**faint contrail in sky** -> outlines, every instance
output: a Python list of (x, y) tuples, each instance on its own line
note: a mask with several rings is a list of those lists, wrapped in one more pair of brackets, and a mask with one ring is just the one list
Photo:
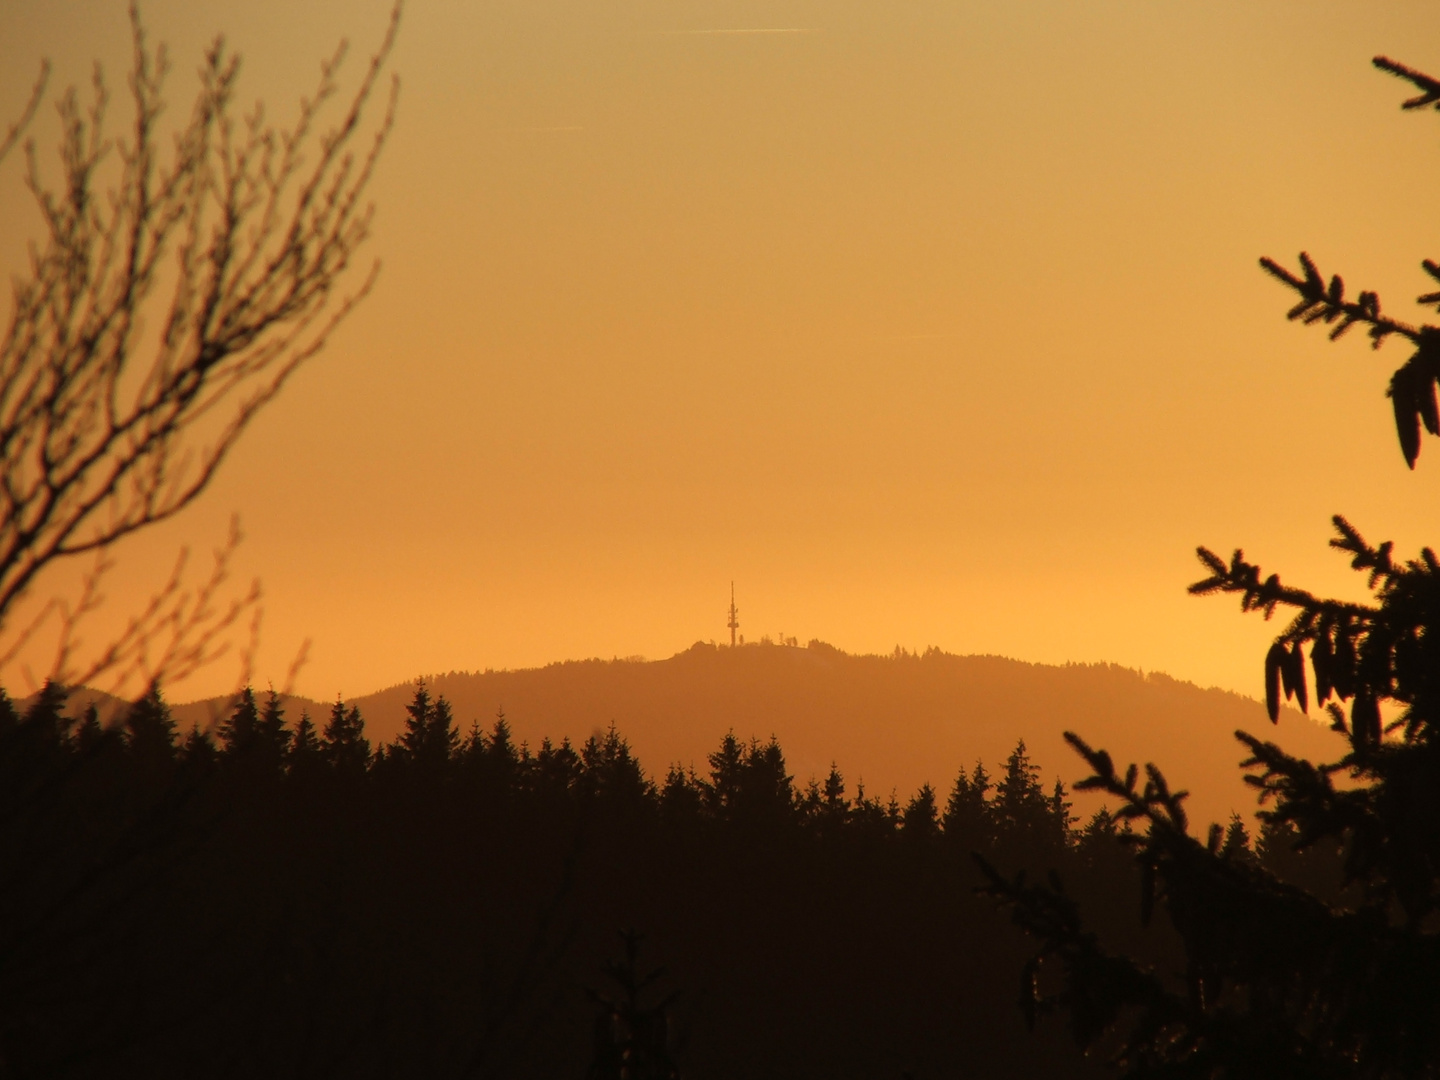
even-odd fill
[(822, 32), (816, 28), (736, 28), (732, 29), (661, 30), (651, 32), (663, 36), (739, 35), (807, 34), (814, 34)]

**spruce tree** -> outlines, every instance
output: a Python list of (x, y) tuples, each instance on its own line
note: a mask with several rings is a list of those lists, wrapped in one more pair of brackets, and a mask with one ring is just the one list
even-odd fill
[(653, 790), (653, 785), (646, 777), (638, 759), (634, 756), (628, 743), (618, 732), (613, 722), (604, 736), (591, 736), (581, 748), (580, 755), (584, 770), (582, 782), (587, 792), (600, 798), (610, 805), (626, 809), (635, 809), (648, 799)]
[(423, 679), (416, 683), (416, 689), (411, 701), (406, 707), (405, 726), (399, 740), (399, 747), (409, 757), (414, 758), (421, 755), (428, 739), (430, 727), (433, 719), (433, 706), (429, 692)]
[(1007, 759), (1004, 772), (997, 783), (994, 808), (1004, 821), (1011, 826), (1021, 826), (1038, 821), (1045, 808), (1043, 789), (1038, 781), (1039, 767), (1030, 760), (1025, 742), (1022, 737)]
[(181, 744), (179, 755), (184, 771), (191, 776), (204, 776), (210, 772), (218, 758), (217, 748), (207, 732), (201, 729), (198, 724), (193, 726)]
[(252, 688), (248, 686), (241, 691), (229, 716), (221, 725), (219, 731), (222, 754), (228, 758), (234, 758), (251, 751), (258, 741), (259, 711)]
[(454, 724), (452, 710), (446, 698), (442, 695), (435, 700), (431, 720), (422, 749), (422, 758), (437, 765), (442, 765), (450, 760), (458, 747), (459, 736)]
[(710, 767), (710, 779), (706, 787), (706, 801), (711, 813), (717, 817), (728, 817), (733, 810), (741, 782), (741, 772), (744, 761), (744, 746), (732, 731), (726, 733), (719, 748), (708, 756)]
[(735, 794), (737, 813), (753, 824), (772, 827), (787, 824), (794, 818), (795, 794), (791, 777), (788, 773), (782, 749), (773, 735), (765, 745), (753, 739), (746, 750), (740, 772), (740, 781)]
[(291, 740), (291, 733), (285, 722), (284, 710), (279, 694), (272, 688), (268, 691), (265, 704), (256, 727), (257, 738), (266, 761), (278, 769), (288, 756)]
[(531, 784), (536, 791), (553, 795), (568, 794), (577, 782), (582, 768), (580, 758), (566, 737), (556, 747), (549, 738), (544, 738), (530, 766), (529, 773)]
[(48, 680), (19, 716), (7, 697), (0, 701), (0, 823), (5, 822), (15, 807), (35, 804), (35, 796), (49, 788), (69, 754), (68, 721), (63, 714), (69, 691), (59, 684)]
[(823, 829), (829, 832), (836, 832), (844, 826), (849, 817), (850, 803), (846, 795), (845, 781), (836, 764), (833, 762), (820, 790), (821, 802), (819, 809), (819, 821)]
[(452, 710), (443, 695), (433, 700), (424, 681), (419, 680), (411, 704), (406, 706), (405, 727), (395, 748), (402, 759), (429, 768), (438, 768), (450, 761), (460, 747), (459, 735), (454, 726)]
[[(1067, 734), (1093, 771), (1078, 787), (1103, 791), (1117, 801), (1119, 817), (1146, 826), (1131, 837), (1140, 871), (1142, 919), (1162, 909), (1184, 945), (1185, 963), (1179, 972), (1157, 969), (1108, 949), (1086, 927), (1058, 879), (1043, 887), (990, 872), (990, 888), (1041, 943), (1024, 974), (1022, 1002), (1030, 1019), (1045, 1011), (1064, 1010), (1081, 1045), (1099, 1049), (1128, 1077), (1327, 1078), (1433, 1077), (1440, 1073), (1440, 561), (1429, 547), (1402, 562), (1389, 542), (1373, 545), (1338, 514), (1332, 546), (1346, 555), (1370, 588), (1369, 601), (1336, 600), (1282, 584), (1236, 551), (1228, 563), (1201, 547), (1206, 575), (1191, 592), (1238, 594), (1243, 611), (1294, 613), (1263, 659), (1271, 722), (1278, 721), (1281, 698), (1325, 707), (1338, 742), (1336, 760), (1318, 763), (1293, 757), (1272, 742), (1238, 731), (1261, 803), (1262, 829), (1254, 858), (1246, 856), (1242, 827), (1213, 825), (1204, 839), (1190, 835), (1183, 800), (1156, 766), (1117, 768), (1108, 753)], [(1266, 258), (1261, 266), (1299, 296), (1288, 318), (1329, 327), (1332, 340), (1361, 325), (1375, 345), (1406, 339), (1415, 349), (1391, 377), (1387, 391), (1403, 458), (1414, 469), (1424, 431), (1439, 436), (1440, 326), (1407, 324), (1384, 315), (1373, 291), (1349, 299), (1338, 275), (1325, 282), (1312, 258), (1302, 253), (1297, 274)], [(1440, 107), (1440, 82), (1383, 56), (1374, 65), (1409, 81), (1420, 91), (1403, 108)], [(1426, 259), (1423, 270), (1440, 282), (1440, 263)], [(1428, 292), (1418, 303), (1440, 304), (1440, 292)]]
[(849, 813), (849, 822), (854, 834), (871, 839), (892, 837), (898, 825), (899, 810), (892, 795), (889, 805), (866, 795), (864, 784), (861, 780), (857, 785), (857, 793)]
[(1082, 861), (1088, 865), (1093, 864), (1111, 849), (1119, 835), (1116, 818), (1107, 807), (1103, 806), (1095, 812), (1076, 837), (1076, 849)]
[(77, 752), (86, 755), (97, 751), (106, 739), (106, 729), (100, 722), (97, 704), (93, 700), (88, 703), (72, 734), (72, 739)]
[(1050, 796), (1046, 802), (1049, 813), (1049, 826), (1055, 839), (1062, 844), (1069, 841), (1072, 827), (1077, 820), (1070, 812), (1074, 806), (1066, 797), (1067, 793), (1062, 781), (1057, 777)]
[(663, 817), (674, 826), (689, 827), (699, 818), (703, 806), (700, 782), (691, 769), (687, 770), (678, 763), (673, 763), (669, 769), (659, 791), (660, 808)]
[(288, 763), (291, 773), (304, 773), (320, 761), (320, 747), (315, 727), (306, 710), (302, 709), (301, 715), (295, 726), (288, 752)]
[(358, 706), (353, 706), (347, 711), (343, 700), (337, 697), (325, 726), (321, 734), (319, 750), (322, 758), (334, 769), (350, 773), (363, 772), (369, 763), (371, 755), (370, 742), (364, 737), (364, 722)]
[(968, 778), (963, 768), (958, 774), (941, 820), (943, 830), (948, 842), (959, 845), (962, 851), (972, 851), (988, 848), (993, 832), (992, 810), (988, 798), (991, 785), (988, 774), (981, 762), (977, 761), (972, 772)]
[(936, 803), (934, 790), (929, 783), (925, 783), (907, 805), (902, 815), (902, 824), (903, 834), (909, 839), (927, 841), (937, 837), (940, 833), (938, 809)]
[(144, 694), (127, 712), (124, 725), (130, 752), (137, 760), (150, 763), (168, 763), (174, 761), (176, 727), (167, 704), (163, 700), (158, 683), (151, 683)]
[(1221, 849), (1222, 856), (1229, 859), (1251, 859), (1255, 856), (1251, 846), (1249, 831), (1244, 822), (1243, 818), (1238, 812), (1234, 812), (1227, 827)]
[(490, 760), (494, 762), (508, 783), (518, 757), (514, 743), (509, 723), (502, 709), (497, 711), (496, 719), (489, 735), (485, 741), (485, 750)]
[(47, 756), (62, 748), (67, 740), (69, 722), (63, 713), (70, 692), (59, 683), (47, 680), (38, 693), (32, 698), (16, 728), (33, 750)]
[(488, 734), (475, 719), (463, 743), (456, 742), (455, 753), (469, 777), (482, 790), (495, 794), (505, 794), (513, 789), (522, 771), (529, 773), (539, 768), (548, 769), (557, 764), (555, 748), (547, 743), (541, 748), (547, 757), (543, 763), (529, 755), (528, 748), (523, 752), (515, 745), (504, 710), (500, 708)]
[(848, 808), (848, 802), (845, 797), (845, 784), (843, 776), (833, 761), (822, 788), (824, 804), (827, 810), (843, 815), (843, 811)]
[(1064, 787), (1058, 780), (1052, 794), (1047, 796), (1039, 780), (1039, 767), (1031, 761), (1024, 740), (1020, 739), (1006, 762), (1005, 770), (996, 785), (995, 796), (989, 809), (996, 827), (1003, 836), (1032, 848), (1038, 846), (1049, 858), (1066, 847), (1070, 840), (1070, 804), (1066, 801)]

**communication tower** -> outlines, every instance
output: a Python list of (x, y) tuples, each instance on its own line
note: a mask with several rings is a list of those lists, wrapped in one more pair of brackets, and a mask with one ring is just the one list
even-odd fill
[(737, 643), (737, 633), (739, 625), (738, 618), (738, 609), (735, 604), (734, 585), (732, 580), (732, 592), (731, 603), (729, 609), (729, 616), (727, 625), (730, 631), (731, 639), (730, 643), (733, 648)]

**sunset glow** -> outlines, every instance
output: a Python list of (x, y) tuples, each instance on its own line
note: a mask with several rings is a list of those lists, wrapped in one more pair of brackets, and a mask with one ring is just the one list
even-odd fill
[[(935, 647), (1046, 662), (1107, 661), (1258, 696), (1269, 626), (1224, 600), (1187, 598), (1196, 544), (1246, 553), (1297, 584), (1354, 595), (1361, 584), (1325, 546), (1332, 512), (1408, 554), (1440, 532), (1436, 449), (1404, 470), (1383, 390), (1401, 346), (1373, 355), (1359, 334), (1337, 346), (1284, 320), (1290, 297), (1256, 267), (1262, 254), (1292, 266), (1300, 249), (1407, 318), (1427, 283), (1418, 261), (1438, 253), (1428, 183), (1440, 154), (1432, 127), (1397, 109), (1403, 89), (1368, 63), (1379, 52), (1432, 69), (1440, 63), (1440, 25), (1430, 4), (1061, 2), (768, 3), (412, 0), (393, 65), (403, 81), (399, 125), (371, 192), (379, 212), (367, 255), (384, 263), (377, 290), (254, 425), (208, 493), (184, 516), (126, 541), (88, 640), (100, 641), (163, 580), (182, 545), (202, 554), (223, 541), (232, 513), (244, 523), (236, 589), (258, 576), (266, 593), (256, 684), (282, 683), (304, 641), (312, 642), (295, 689), (320, 700), (359, 695), (429, 672), (513, 668), (593, 656), (671, 656), (698, 640), (723, 640), (732, 579), (746, 638), (819, 638), (854, 653)], [(244, 94), (284, 121), (339, 38), (351, 39), (350, 80), (383, 34), (390, 1), (150, 2), (143, 15), (174, 61), (172, 119), (183, 117), (203, 45), (219, 31), (245, 56)], [(0, 6), (0, 120), (21, 108), (41, 56), (54, 59), (53, 88), (85, 83), (97, 58), (120, 89), (128, 58), (124, 5), (96, 0), (13, 0)], [(0, 267), (18, 274), (41, 227), (16, 157), (0, 166)], [(168, 694), (175, 701), (232, 688), (233, 656)], [(47, 662), (39, 646), (2, 675), (16, 692)], [(69, 569), (41, 581), (34, 600), (75, 589)], [(54, 146), (55, 114), (47, 108), (33, 132), (40, 148)]]

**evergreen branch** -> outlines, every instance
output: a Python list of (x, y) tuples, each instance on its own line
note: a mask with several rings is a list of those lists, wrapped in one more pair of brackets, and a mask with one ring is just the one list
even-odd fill
[[(1142, 920), (1162, 900), (1190, 958), (1182, 993), (1127, 957), (1109, 954), (1082, 924), (1075, 904), (1054, 877), (1048, 885), (1027, 883), (1023, 872), (1008, 880), (977, 855), (986, 883), (980, 889), (1011, 909), (1014, 921), (1039, 941), (1039, 948), (1021, 973), (1021, 1006), (1029, 1023), (1045, 1012), (1066, 1011), (1077, 1043), (1089, 1049), (1111, 1032), (1121, 1041), (1111, 1060), (1125, 1076), (1212, 1075), (1343, 1076), (1355, 1045), (1341, 1024), (1333, 1041), (1322, 1044), (1310, 1037), (1316, 1025), (1333, 1023), (1333, 1014), (1348, 1005), (1316, 993), (1329, 972), (1365, 964), (1379, 967), (1400, 962), (1411, 942), (1366, 916), (1334, 912), (1301, 889), (1283, 883), (1252, 862), (1227, 855), (1214, 829), (1207, 845), (1185, 833), (1183, 816), (1170, 809), (1183, 795), (1170, 792), (1159, 769), (1151, 764), (1143, 792), (1134, 790), (1138, 771), (1132, 764), (1122, 779), (1107, 751), (1094, 749), (1073, 732), (1064, 736), (1094, 771), (1075, 788), (1102, 789), (1127, 804), (1121, 813), (1148, 818), (1149, 832), (1133, 839), (1142, 882)], [(1254, 757), (1266, 766), (1271, 786), (1288, 791), (1306, 787), (1341, 799), (1323, 772), (1310, 771), (1271, 745), (1247, 738)], [(1050, 963), (1059, 963), (1063, 973), (1058, 991), (1044, 993), (1041, 978)]]
[[(1352, 602), (1321, 598), (1306, 590), (1282, 585), (1278, 575), (1272, 574), (1262, 577), (1261, 568), (1245, 559), (1242, 549), (1236, 548), (1228, 565), (1209, 549), (1202, 546), (1196, 549), (1198, 558), (1212, 575), (1190, 585), (1187, 591), (1193, 595), (1207, 595), (1219, 592), (1242, 594), (1242, 611), (1263, 611), (1268, 620), (1276, 608), (1282, 605), (1333, 618), (1344, 616), (1359, 618), (1371, 617), (1377, 609), (1372, 606)], [(1378, 564), (1381, 554), (1367, 550), (1356, 552), (1356, 567), (1360, 568), (1362, 560), (1374, 559)], [(1332, 545), (1347, 550), (1356, 550), (1345, 545), (1342, 541), (1332, 541)]]
[(1416, 629), (1440, 601), (1440, 561), (1432, 549), (1422, 549), (1418, 558), (1402, 561), (1395, 558), (1393, 541), (1372, 545), (1341, 515), (1332, 518), (1336, 532), (1330, 547), (1350, 555), (1350, 567), (1367, 575), (1367, 586), (1379, 602), (1367, 604), (1320, 597), (1308, 591), (1283, 585), (1277, 575), (1266, 575), (1237, 549), (1228, 565), (1203, 546), (1196, 554), (1210, 575), (1188, 587), (1191, 594), (1240, 593), (1242, 611), (1262, 611), (1268, 619), (1280, 605), (1296, 611), (1291, 623), (1276, 637), (1266, 655), (1264, 667), (1267, 707), (1271, 720), (1276, 722), (1282, 697), (1307, 712), (1310, 701), (1303, 648), (1308, 645), (1315, 682), (1315, 704), (1324, 705), (1332, 694), (1342, 700), (1356, 699), (1349, 726), (1341, 715), (1333, 725), (1358, 748), (1379, 746), (1383, 737), (1379, 703), (1390, 699), (1407, 705), (1407, 712), (1390, 727), (1414, 742), (1440, 712), (1440, 685), (1432, 694), (1428, 678), (1411, 677), (1430, 670), (1435, 662), (1426, 639)]
[[(1040, 941), (1039, 951), (1022, 968), (1019, 1003), (1028, 1026), (1033, 1029), (1038, 1017), (1063, 1009), (1069, 1013), (1072, 1034), (1077, 1044), (1088, 1048), (1114, 1027), (1126, 1013), (1141, 1010), (1114, 1062), (1121, 1065), (1142, 1054), (1155, 1029), (1167, 1026), (1184, 1015), (1184, 1000), (1168, 991), (1153, 972), (1143, 969), (1129, 958), (1105, 950), (1094, 933), (1083, 930), (1077, 906), (1055, 879), (1048, 884), (1028, 884), (1024, 871), (1008, 879), (977, 852), (973, 856), (987, 882), (976, 890), (1011, 909), (1013, 922)], [(1051, 962), (1061, 965), (1063, 986), (1057, 993), (1046, 994), (1041, 987), (1043, 969)]]
[[(1339, 762), (1309, 762), (1244, 732), (1246, 782), (1258, 793), (1265, 830), (1256, 858), (1226, 857), (1243, 850), (1244, 829), (1237, 815), (1235, 845), (1215, 826), (1204, 845), (1186, 834), (1184, 817), (1159, 770), (1148, 765), (1142, 790), (1134, 764), (1120, 777), (1109, 755), (1066, 733), (1093, 771), (1075, 789), (1101, 791), (1121, 801), (1118, 817), (1148, 821), (1146, 835), (1129, 837), (1140, 873), (1142, 923), (1160, 901), (1183, 943), (1186, 995), (1169, 994), (1170, 1013), (1106, 982), (1105, 973), (1080, 969), (1077, 959), (1088, 945), (1061, 892), (989, 875), (991, 891), (1012, 905), (1017, 922), (1041, 938), (1041, 951), (1025, 969), (1028, 1017), (1041, 1005), (1066, 1007), (1077, 1022), (1091, 997), (1107, 994), (1109, 1026), (1125, 1044), (1115, 1062), (1129, 1078), (1244, 1076), (1365, 1077), (1434, 1076), (1440, 1055), (1435, 1018), (1440, 1007), (1440, 782), (1437, 778), (1440, 713), (1440, 559), (1427, 547), (1414, 560), (1397, 560), (1391, 542), (1371, 546), (1345, 518), (1336, 515), (1332, 543), (1366, 579), (1371, 603), (1339, 601), (1285, 585), (1236, 552), (1228, 563), (1204, 547), (1196, 551), (1207, 576), (1190, 586), (1191, 594), (1239, 593), (1242, 609), (1272, 615), (1282, 605), (1294, 615), (1266, 652), (1264, 670), (1268, 716), (1276, 722), (1282, 697), (1308, 710), (1305, 646), (1315, 678), (1315, 699), (1350, 746)], [(1383, 315), (1374, 291), (1349, 298), (1338, 275), (1326, 280), (1304, 252), (1297, 272), (1263, 258), (1261, 268), (1298, 294), (1288, 319), (1327, 326), (1332, 340), (1361, 324), (1376, 348), (1392, 335), (1409, 339), (1415, 351), (1391, 376), (1387, 391), (1403, 456), (1413, 470), (1424, 433), (1440, 437), (1440, 327), (1409, 324)], [(1402, 104), (1406, 110), (1440, 106), (1440, 81), (1383, 56), (1374, 65), (1409, 82), (1420, 92)], [(1067, 961), (1067, 976), (1087, 980), (1081, 990), (1042, 998), (1036, 989), (1041, 963), (1057, 955)], [(1381, 710), (1387, 701), (1406, 706), (1389, 724)], [(1440, 283), (1440, 259), (1421, 264), (1431, 280)], [(1421, 304), (1440, 304), (1438, 289), (1418, 297)]]
[(1149, 822), (1152, 836), (1159, 830), (1170, 830), (1188, 839), (1186, 814), (1181, 804), (1188, 795), (1186, 791), (1171, 792), (1163, 775), (1154, 764), (1146, 764), (1147, 781), (1144, 788), (1137, 792), (1136, 787), (1139, 770), (1135, 764), (1130, 764), (1123, 779), (1116, 772), (1111, 758), (1107, 751), (1093, 749), (1075, 732), (1068, 731), (1063, 734), (1066, 742), (1082, 756), (1092, 769), (1092, 775), (1076, 782), (1074, 790), (1100, 790), (1120, 800), (1122, 805), (1116, 816), (1122, 819), (1144, 818)]
[[(1436, 384), (1440, 377), (1440, 328), (1429, 325), (1417, 326), (1381, 315), (1378, 293), (1363, 290), (1355, 300), (1346, 300), (1343, 279), (1334, 274), (1327, 285), (1308, 253), (1300, 252), (1301, 274), (1293, 273), (1266, 256), (1259, 261), (1264, 270), (1299, 294), (1299, 300), (1287, 313), (1288, 319), (1309, 325), (1319, 322), (1334, 326), (1328, 337), (1335, 341), (1357, 324), (1368, 326), (1368, 335), (1376, 349), (1391, 335), (1400, 335), (1415, 344), (1416, 352), (1394, 372), (1386, 394), (1392, 401), (1397, 433), (1406, 462), (1412, 469), (1419, 454), (1421, 424), (1432, 435), (1440, 435), (1440, 408), (1436, 399)], [(1440, 281), (1440, 263), (1425, 259), (1421, 264), (1430, 276)], [(1418, 302), (1424, 304), (1440, 302), (1440, 291), (1420, 295)]]
[(1287, 319), (1303, 321), (1307, 326), (1319, 322), (1329, 325), (1338, 323), (1330, 333), (1330, 340), (1336, 340), (1357, 324), (1366, 325), (1374, 347), (1378, 348), (1391, 334), (1399, 334), (1419, 344), (1421, 329), (1382, 315), (1378, 293), (1363, 290), (1354, 301), (1346, 300), (1344, 282), (1339, 275), (1332, 276), (1328, 286), (1308, 253), (1301, 252), (1299, 257), (1303, 273), (1298, 275), (1291, 272), (1269, 257), (1261, 257), (1260, 264), (1264, 270), (1296, 292), (1301, 299), (1287, 312)]
[(1433, 104), (1440, 109), (1440, 81), (1404, 64), (1381, 55), (1377, 55), (1371, 60), (1375, 67), (1411, 82), (1421, 93), (1417, 96), (1406, 100), (1400, 107), (1405, 110), (1419, 109)]

